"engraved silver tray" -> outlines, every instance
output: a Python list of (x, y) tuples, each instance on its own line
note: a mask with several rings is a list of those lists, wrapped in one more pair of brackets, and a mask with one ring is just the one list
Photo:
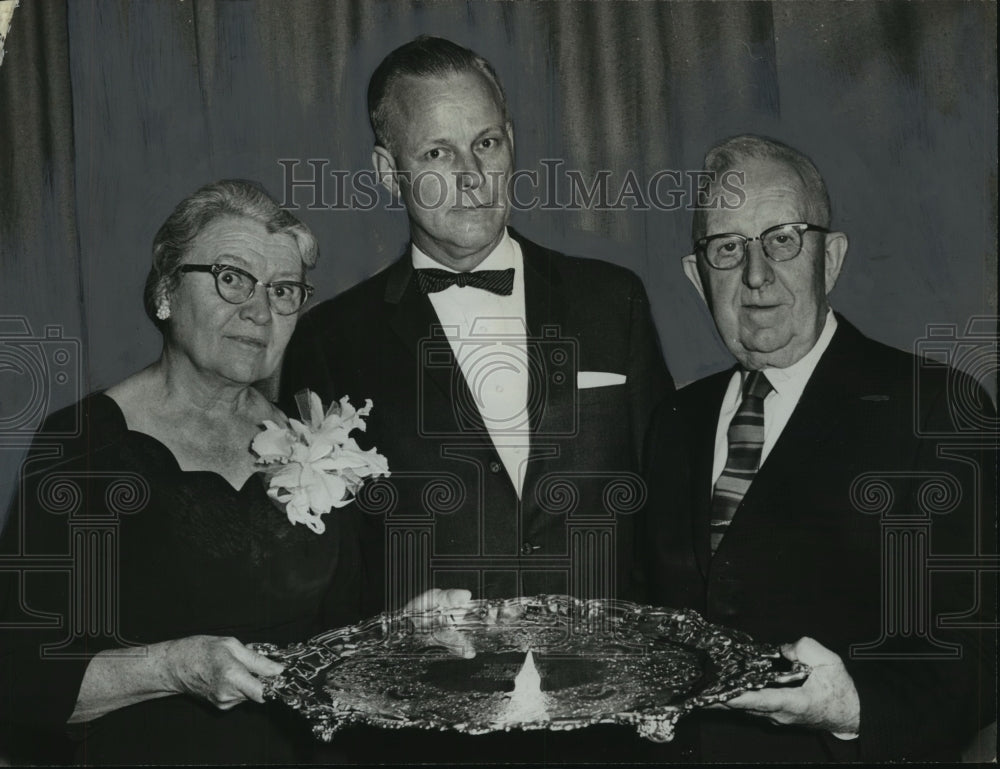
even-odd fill
[[(657, 742), (671, 741), (677, 720), (689, 711), (729, 699), (745, 691), (803, 680), (809, 668), (784, 661), (775, 647), (756, 643), (743, 633), (706, 622), (698, 613), (608, 600), (582, 601), (558, 594), (506, 599), (477, 600), (460, 610), (384, 614), (357, 625), (330, 631), (284, 649), (261, 643), (253, 648), (287, 666), (281, 675), (264, 680), (265, 698), (280, 700), (307, 717), (317, 737), (328, 742), (339, 728), (356, 722), (388, 728), (416, 727), (479, 734), (508, 729), (574, 729), (596, 724), (632, 724), (642, 736)], [(470, 659), (456, 653), (455, 640), (474, 645), (476, 656)], [(534, 667), (525, 664), (529, 649)]]

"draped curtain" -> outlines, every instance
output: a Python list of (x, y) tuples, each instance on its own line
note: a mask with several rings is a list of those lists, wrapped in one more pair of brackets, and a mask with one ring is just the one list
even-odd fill
[[(957, 2), (346, 2), (251, 0), (76, 0), (33, 0), (16, 10), (0, 75), (0, 340), (9, 354), (0, 358), (0, 432), (9, 448), (12, 420), (34, 399), (50, 410), (119, 380), (157, 357), (160, 338), (142, 313), (141, 294), (152, 236), (175, 203), (205, 181), (230, 176), (260, 179), (280, 199), (287, 194), (321, 241), (322, 261), (311, 277), (323, 299), (369, 276), (400, 254), (407, 235), (405, 216), (383, 194), (374, 206), (337, 206), (336, 175), (368, 170), (371, 140), (365, 110), (366, 79), (385, 53), (421, 32), (448, 36), (492, 60), (506, 86), (515, 126), (517, 167), (537, 174), (539, 204), (516, 212), (513, 223), (530, 236), (565, 251), (620, 262), (639, 272), (648, 286), (666, 355), (677, 380), (685, 383), (728, 364), (729, 358), (677, 263), (689, 247), (690, 197), (655, 206), (644, 187), (659, 172), (696, 170), (706, 147), (723, 136), (748, 131), (775, 135), (813, 156), (830, 185), (836, 225), (850, 234), (852, 247), (833, 303), (870, 334), (899, 347), (912, 348), (931, 322), (964, 328), (970, 317), (996, 312), (996, 4)], [(9, 347), (41, 339), (40, 351), (55, 349), (49, 334), (80, 360), (61, 384), (51, 369), (28, 378)], [(606, 205), (569, 206), (568, 171), (588, 184), (607, 174)], [(17, 449), (0, 451), (0, 499), (19, 458)], [(305, 186), (287, 188), (288, 181), (309, 179), (320, 169), (324, 209)], [(673, 200), (669, 183), (659, 188), (660, 202)]]
[[(706, 147), (727, 134), (750, 131), (774, 135), (812, 154), (830, 184), (836, 223), (852, 236), (852, 249), (836, 303), (876, 336), (909, 348), (929, 321), (958, 322), (995, 306), (996, 65), (993, 4), (846, 2), (347, 2), (251, 0), (39, 1), (24, 4), (16, 13), (0, 78), (2, 156), (3, 314), (27, 316), (32, 327), (59, 324), (80, 339), (85, 359), (80, 392), (110, 385), (156, 356), (159, 338), (142, 314), (140, 296), (152, 236), (174, 203), (203, 182), (224, 176), (257, 177), (281, 198), (291, 160), (300, 179), (315, 173), (306, 160), (325, 161), (327, 199), (335, 194), (332, 170), (352, 173), (368, 169), (371, 141), (363, 99), (368, 76), (385, 52), (422, 32), (449, 36), (489, 57), (505, 82), (515, 124), (518, 167), (534, 171), (556, 204), (517, 212), (514, 224), (551, 246), (624, 263), (641, 274), (650, 288), (665, 350), (678, 379), (686, 382), (726, 364), (727, 358), (676, 263), (689, 246), (689, 210), (663, 210), (626, 194), (620, 207), (567, 208), (566, 176), (546, 188), (546, 170), (555, 166), (590, 181), (607, 171), (612, 204), (632, 174), (641, 189), (659, 170), (695, 170)], [(406, 218), (383, 196), (374, 210), (308, 210), (310, 190), (294, 189), (300, 215), (318, 234), (324, 255), (313, 279), (324, 298), (364, 278), (397, 256), (406, 238)]]

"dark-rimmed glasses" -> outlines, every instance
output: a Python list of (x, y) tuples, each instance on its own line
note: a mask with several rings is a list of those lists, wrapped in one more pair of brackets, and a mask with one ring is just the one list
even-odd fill
[(764, 255), (774, 262), (788, 261), (798, 256), (802, 249), (804, 233), (811, 231), (826, 233), (830, 231), (826, 228), (802, 222), (775, 225), (765, 230), (758, 237), (750, 238), (740, 234), (726, 233), (706, 236), (695, 242), (695, 252), (702, 255), (711, 267), (722, 270), (738, 268), (745, 260), (749, 244), (756, 240), (760, 241)]
[(299, 311), (314, 291), (313, 287), (303, 282), (291, 281), (280, 281), (265, 283), (247, 271), (231, 265), (221, 264), (185, 264), (180, 267), (181, 273), (202, 272), (213, 274), (217, 292), (222, 299), (231, 304), (243, 304), (254, 295), (257, 286), (263, 286), (267, 293), (270, 308), (279, 315), (293, 315)]

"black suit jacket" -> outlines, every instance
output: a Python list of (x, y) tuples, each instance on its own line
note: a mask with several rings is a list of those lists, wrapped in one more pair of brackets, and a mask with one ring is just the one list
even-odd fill
[[(409, 250), (389, 268), (309, 312), (301, 319), (284, 358), (281, 405), (291, 411), (293, 394), (304, 387), (317, 392), (325, 403), (348, 394), (355, 405), (370, 397), (375, 403), (362, 444), (376, 446), (389, 460), (391, 479), (368, 486), (354, 507), (365, 517), (365, 559), (368, 570), (362, 612), (371, 613), (398, 606), (428, 587), (467, 587), (483, 597), (560, 593), (628, 596), (633, 579), (634, 523), (645, 496), (640, 476), (643, 439), (655, 404), (673, 392), (641, 281), (631, 271), (601, 261), (568, 257), (537, 245), (511, 231), (523, 251), (530, 376), (529, 399), (531, 449), (521, 501), (501, 463), (475, 405), (474, 395), (456, 362), (429, 299), (416, 288)], [(577, 390), (577, 371), (613, 372), (628, 377), (624, 385)], [(490, 344), (487, 337), (470, 339), (469, 344)]]
[(995, 621), (995, 573), (975, 571), (996, 553), (995, 441), (983, 435), (982, 426), (997, 423), (990, 399), (966, 376), (872, 341), (839, 316), (839, 326), (785, 428), (754, 480), (715, 555), (710, 556), (709, 529), (714, 443), (720, 407), (732, 370), (711, 376), (678, 392), (676, 406), (658, 410), (648, 441), (650, 596), (655, 603), (696, 608), (709, 620), (746, 631), (760, 641), (781, 644), (809, 635), (842, 656), (860, 694), (861, 740), (848, 743), (807, 729), (772, 726), (762, 719), (712, 711), (685, 725), (699, 734), (702, 761), (801, 761), (913, 759), (956, 752), (981, 724), (995, 720), (995, 635), (974, 625)]

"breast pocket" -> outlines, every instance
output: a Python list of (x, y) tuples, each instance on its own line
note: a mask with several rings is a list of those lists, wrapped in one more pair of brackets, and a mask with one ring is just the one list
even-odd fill
[(579, 408), (613, 405), (617, 403), (626, 404), (627, 389), (624, 383), (583, 388), (578, 388), (576, 392), (577, 403)]

